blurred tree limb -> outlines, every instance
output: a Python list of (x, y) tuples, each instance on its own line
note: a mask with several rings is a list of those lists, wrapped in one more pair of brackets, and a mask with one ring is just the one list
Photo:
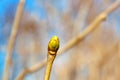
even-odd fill
[(3, 80), (8, 80), (9, 78), (9, 70), (11, 63), (10, 65), (11, 61), (11, 57), (14, 45), (14, 44), (18, 30), (18, 29), (20, 22), (22, 14), (25, 1), (24, 0), (20, 0), (19, 5), (18, 5), (15, 17), (13, 24), (13, 26), (10, 37), (8, 43), (8, 45), (6, 57), (5, 67), (3, 76)]
[[(58, 52), (58, 54), (60, 54), (67, 51), (81, 41), (90, 33), (96, 29), (102, 22), (106, 20), (107, 16), (119, 7), (120, 3), (120, 0), (117, 0), (117, 1), (113, 3), (110, 7), (105, 10), (95, 18), (93, 22), (89, 25), (88, 26), (84, 31), (73, 38), (69, 41), (67, 42), (69, 43), (64, 44), (66, 45), (62, 47)], [(40, 69), (46, 65), (47, 63), (47, 58), (44, 59), (44, 60), (39, 63), (28, 68), (23, 70), (19, 75), (18, 74), (17, 80), (23, 80), (26, 74), (32, 73)]]

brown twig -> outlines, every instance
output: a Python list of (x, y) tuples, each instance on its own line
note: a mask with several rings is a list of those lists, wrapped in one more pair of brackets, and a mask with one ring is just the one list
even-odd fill
[(45, 64), (46, 66), (47, 59), (44, 59), (44, 60), (39, 63), (41, 64), (38, 64), (34, 65), (29, 68), (25, 68), (16, 79), (17, 80), (24, 80), (25, 75), (29, 73), (32, 73), (37, 71), (43, 67), (44, 67)]
[(5, 67), (4, 71), (3, 80), (8, 80), (9, 78), (9, 70), (11, 58), (12, 53), (14, 45), (14, 44), (16, 37), (19, 25), (21, 18), (22, 13), (24, 5), (24, 0), (20, 0), (20, 2), (17, 8), (17, 9), (14, 21), (13, 26), (10, 37), (8, 44), (7, 53), (6, 58)]
[[(117, 9), (115, 8), (118, 8), (120, 4), (120, 0), (118, 0), (114, 3), (108, 8), (95, 18), (93, 22), (89, 25), (88, 26), (83, 32), (76, 36), (72, 39), (66, 44), (64, 44), (66, 45), (62, 47), (58, 52), (58, 54), (60, 54), (67, 51), (75, 45), (81, 41), (90, 33), (95, 29), (97, 28), (99, 24), (105, 20), (106, 20), (107, 16), (112, 12), (115, 10)], [(39, 67), (36, 67), (36, 65), (34, 65), (31, 67), (27, 69), (28, 71), (24, 73), (20, 73), (18, 76), (19, 79), (21, 76), (21, 74), (23, 79), (26, 74), (34, 72), (38, 70), (47, 64), (47, 59), (44, 59), (43, 61), (37, 64)], [(27, 70), (25, 68), (22, 72), (26, 71)], [(31, 70), (32, 68), (32, 72)]]
[(47, 62), (47, 67), (46, 68), (44, 80), (49, 80), (50, 78), (51, 71), (54, 60), (57, 54), (57, 52), (59, 48), (60, 42), (59, 43), (59, 38), (57, 36), (53, 36), (49, 42), (48, 45), (48, 49)]

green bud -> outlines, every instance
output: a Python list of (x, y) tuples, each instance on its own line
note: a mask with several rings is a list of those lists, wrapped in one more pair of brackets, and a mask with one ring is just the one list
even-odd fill
[(57, 51), (59, 48), (59, 38), (57, 36), (53, 36), (49, 42), (48, 47), (48, 51), (50, 51), (57, 52)]

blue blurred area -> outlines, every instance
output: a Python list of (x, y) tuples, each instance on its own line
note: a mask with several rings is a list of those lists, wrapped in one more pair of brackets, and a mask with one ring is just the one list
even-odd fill
[[(119, 14), (115, 16), (117, 16), (116, 22), (117, 24), (117, 29), (118, 27), (117, 31), (119, 36), (120, 34), (120, 22), (119, 24), (120, 19), (120, 15)], [(120, 10), (119, 9), (119, 11), (120, 11)]]
[[(66, 9), (67, 11), (68, 5), (68, 1), (66, 0), (52, 0), (52, 4), (61, 12), (62, 11), (63, 13)], [(58, 3), (59, 3), (59, 4), (58, 5)]]
[[(7, 41), (8, 41), (11, 29), (11, 27), (14, 17), (17, 5), (19, 1), (20, 0), (0, 0), (0, 80), (1, 80), (3, 74), (5, 59), (6, 49), (2, 49), (6, 47), (2, 47), (6, 45), (7, 45)], [(27, 11), (32, 11), (35, 7), (35, 1), (33, 0), (27, 0), (25, 5), (25, 9), (29, 10)], [(5, 33), (5, 26), (8, 26), (8, 33)], [(14, 55), (13, 56), (15, 60), (16, 58), (18, 57)], [(11, 18), (11, 21), (6, 20), (8, 19)]]
[(5, 52), (0, 50), (0, 80), (1, 80), (1, 78), (3, 74), (4, 66), (5, 56)]

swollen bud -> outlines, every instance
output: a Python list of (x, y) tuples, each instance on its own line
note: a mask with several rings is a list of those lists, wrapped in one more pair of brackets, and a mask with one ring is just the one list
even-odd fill
[(57, 52), (57, 51), (59, 48), (59, 38), (57, 36), (53, 36), (49, 42), (48, 45), (48, 51)]

